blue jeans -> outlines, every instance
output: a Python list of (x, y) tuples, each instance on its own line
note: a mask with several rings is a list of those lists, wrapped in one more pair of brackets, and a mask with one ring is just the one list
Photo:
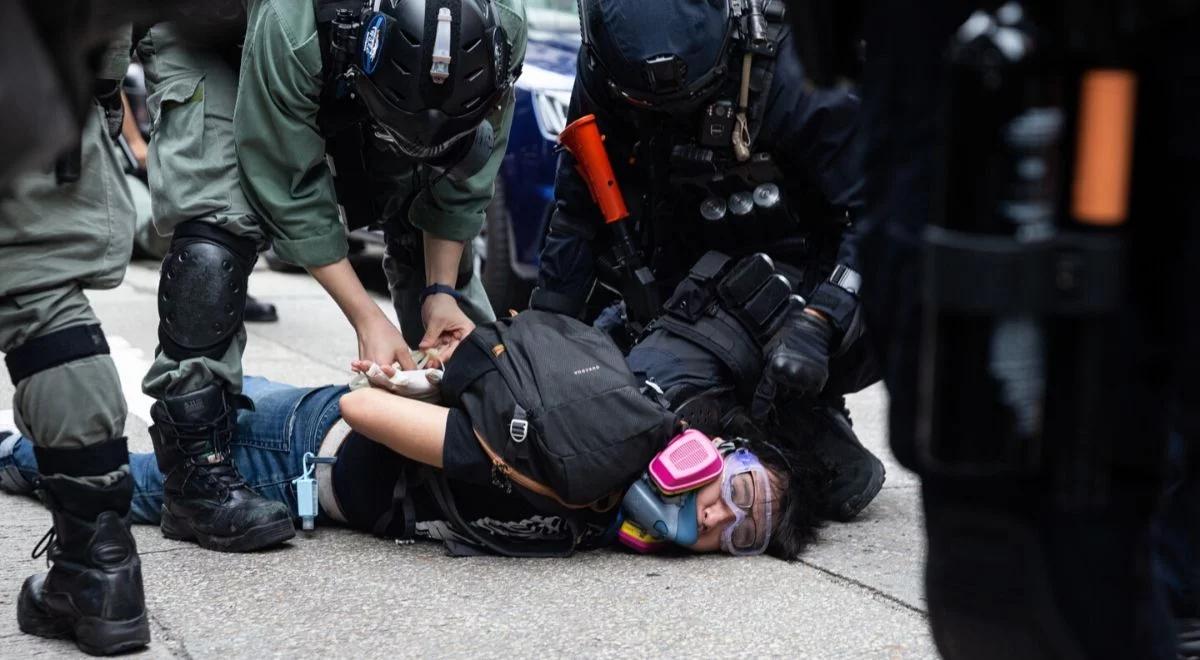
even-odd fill
[[(316, 453), (323, 438), (340, 417), (339, 399), (349, 388), (336, 386), (300, 388), (251, 376), (244, 379), (243, 393), (254, 402), (255, 409), (240, 411), (238, 418), (238, 429), (232, 445), (233, 461), (248, 484), (265, 497), (285, 503), (292, 511), (296, 511), (295, 492), (291, 481), (302, 474), (302, 458), (306, 452)], [(131, 509), (132, 520), (136, 523), (159, 524), (163, 499), (163, 476), (152, 453), (130, 453), (129, 464), (135, 485)], [(37, 477), (37, 463), (31, 442), (23, 438), (17, 444), (11, 458), (0, 457), (0, 466), (4, 461), (15, 465), (30, 483)]]

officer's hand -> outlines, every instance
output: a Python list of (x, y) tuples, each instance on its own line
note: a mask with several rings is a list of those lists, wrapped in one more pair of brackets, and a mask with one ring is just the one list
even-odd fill
[(766, 364), (752, 404), (752, 416), (761, 419), (768, 415), (777, 397), (787, 390), (801, 397), (816, 395), (823, 389), (828, 378), (828, 364), (834, 330), (831, 324), (817, 312), (799, 310), (791, 313), (781, 329), (773, 336), (764, 349)]
[(397, 362), (402, 370), (412, 370), (417, 368), (408, 346), (398, 328), (380, 312), (377, 317), (357, 328), (359, 359), (387, 366)]
[(420, 349), (428, 352), (436, 348), (436, 358), (430, 356), (440, 364), (444, 364), (450, 357), (461, 341), (475, 328), (475, 324), (465, 315), (454, 298), (446, 294), (435, 294), (427, 297), (422, 307), (422, 318), (426, 332), (419, 345)]

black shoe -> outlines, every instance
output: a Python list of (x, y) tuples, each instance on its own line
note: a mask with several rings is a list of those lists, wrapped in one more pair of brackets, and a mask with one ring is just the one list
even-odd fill
[(253, 297), (248, 295), (244, 307), (244, 322), (269, 323), (278, 321), (278, 316), (276, 308), (272, 303), (267, 302), (263, 302)]
[(886, 471), (881, 461), (862, 445), (851, 427), (848, 414), (842, 406), (828, 407), (823, 406), (811, 409), (821, 423), (817, 424), (812, 439), (814, 451), (834, 473), (827, 508), (824, 515), (828, 519), (844, 522), (852, 520), (877, 496), (886, 478)]
[(133, 490), (133, 478), (125, 473), (117, 482), (101, 488), (57, 474), (41, 479), (45, 503), (52, 512), (54, 525), (35, 550), (34, 558), (45, 552), (51, 565), (49, 572), (30, 576), (22, 586), (17, 605), (18, 626), (24, 633), (50, 638), (71, 638), (83, 652), (93, 655), (111, 655), (135, 650), (150, 644), (150, 634), (143, 589), (140, 560), (129, 527), (129, 506)]
[(290, 513), (286, 505), (262, 497), (246, 484), (231, 461), (230, 444), (236, 425), (236, 409), (231, 405), (230, 398), (218, 383), (187, 395), (169, 396), (151, 406), (151, 415), (155, 424), (150, 429), (159, 468), (164, 475), (164, 503), (162, 509), (161, 531), (166, 538), (196, 542), (207, 549), (229, 552), (249, 552), (276, 545), (294, 537), (295, 533)]

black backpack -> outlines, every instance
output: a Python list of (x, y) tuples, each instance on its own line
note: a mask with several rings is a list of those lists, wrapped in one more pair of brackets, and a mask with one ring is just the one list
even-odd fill
[[(619, 349), (603, 332), (569, 317), (540, 311), (529, 311), (476, 328), (448, 363), (442, 385), (443, 403), (467, 410), (480, 445), (493, 462), (493, 479), (501, 486), (516, 488), (540, 512), (572, 519), (578, 514), (615, 509), (626, 490), (673, 435), (677, 426), (677, 415), (646, 396)], [(514, 554), (495, 547), (491, 549), (505, 554)]]

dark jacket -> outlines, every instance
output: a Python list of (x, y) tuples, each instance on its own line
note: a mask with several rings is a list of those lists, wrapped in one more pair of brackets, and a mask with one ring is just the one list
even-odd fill
[[(783, 176), (780, 182), (785, 197), (802, 223), (734, 225), (729, 219), (716, 228), (701, 221), (698, 208), (706, 193), (702, 188), (671, 181), (667, 173), (672, 146), (699, 130), (700, 117), (670, 118), (634, 109), (587, 82), (584, 70), (577, 76), (568, 119), (596, 114), (605, 144), (646, 253), (665, 296), (686, 273), (693, 262), (709, 249), (720, 249), (735, 256), (761, 251), (770, 253), (787, 239), (798, 239), (810, 233), (822, 240), (828, 269), (834, 261), (854, 267), (857, 260), (855, 235), (844, 219), (854, 217), (862, 204), (862, 169), (863, 143), (859, 126), (859, 97), (849, 89), (817, 90), (807, 84), (802, 65), (785, 30), (755, 145), (754, 152), (770, 152)], [(543, 250), (534, 304), (574, 314), (580, 313), (596, 280), (615, 285), (602, 260), (610, 236), (570, 153), (561, 156), (556, 181), (556, 205)], [(778, 261), (796, 261), (793, 255), (771, 254)]]

